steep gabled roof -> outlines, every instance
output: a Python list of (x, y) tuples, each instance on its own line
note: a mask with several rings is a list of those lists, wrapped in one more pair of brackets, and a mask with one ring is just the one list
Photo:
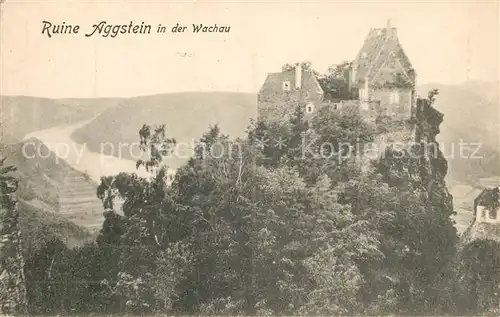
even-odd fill
[[(269, 73), (266, 78), (263, 85), (258, 93), (262, 93), (266, 91), (272, 91), (274, 92), (282, 90), (282, 85), (283, 81), (289, 81), (293, 90), (295, 86), (295, 70), (290, 70), (274, 73)], [(311, 89), (313, 93), (323, 95), (323, 91), (315, 75), (311, 71), (302, 69), (302, 85), (303, 89)]]
[(494, 188), (490, 189), (487, 188), (482, 191), (474, 201), (475, 206), (491, 207), (499, 204), (500, 198), (500, 190), (499, 186)]
[(356, 69), (356, 83), (363, 82), (365, 77), (368, 77), (371, 82), (378, 74), (381, 68), (387, 63), (393, 60), (401, 67), (403, 75), (407, 76), (411, 81), (415, 80), (412, 66), (399, 41), (396, 28), (376, 28), (370, 30), (361, 49), (353, 62), (352, 67)]

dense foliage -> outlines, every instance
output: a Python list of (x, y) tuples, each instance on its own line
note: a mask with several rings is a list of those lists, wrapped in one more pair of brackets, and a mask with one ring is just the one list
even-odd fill
[(17, 169), (13, 166), (5, 164), (6, 158), (0, 156), (0, 306), (1, 312), (5, 314), (18, 312), (21, 313), (26, 313), (26, 292), (24, 272), (24, 259), (22, 249), (22, 236), (19, 224), (19, 214), (17, 198), (14, 195), (18, 187), (18, 183), (16, 179), (9, 174)]
[[(493, 242), (481, 241), (457, 251), (457, 235), (450, 217), (452, 211), (437, 189), (432, 187), (420, 160), (409, 160), (389, 150), (383, 158), (366, 162), (358, 156), (366, 144), (374, 140), (376, 128), (363, 120), (356, 111), (344, 109), (335, 113), (323, 110), (309, 123), (304, 122), (299, 110), (290, 122), (270, 125), (264, 122), (253, 122), (245, 139), (231, 139), (214, 126), (201, 138), (190, 161), (170, 179), (162, 159), (176, 150), (176, 142), (168, 137), (165, 126), (151, 127), (145, 125), (139, 132), (142, 149), (147, 157), (136, 165), (151, 172), (148, 178), (126, 173), (103, 178), (96, 194), (103, 202), (105, 220), (96, 242), (80, 248), (69, 249), (56, 236), (28, 259), (25, 266), (28, 308), (33, 314), (80, 313), (128, 313), (133, 315), (159, 313), (213, 315), (358, 315), (416, 314), (423, 315), (490, 313), (499, 305), (497, 295), (500, 282), (499, 246)], [(123, 203), (120, 211), (117, 207), (117, 198)]]

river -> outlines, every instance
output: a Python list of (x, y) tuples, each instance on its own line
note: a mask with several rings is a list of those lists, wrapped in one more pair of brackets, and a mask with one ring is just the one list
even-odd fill
[(92, 119), (75, 124), (59, 126), (33, 132), (25, 136), (24, 140), (35, 138), (39, 140), (60, 159), (63, 160), (76, 170), (86, 174), (95, 182), (100, 183), (101, 176), (115, 175), (121, 172), (137, 173), (140, 176), (148, 177), (148, 173), (142, 168), (136, 170), (136, 162), (134, 161), (107, 155), (90, 151), (85, 144), (79, 144), (73, 141), (71, 136), (74, 131), (92, 121)]

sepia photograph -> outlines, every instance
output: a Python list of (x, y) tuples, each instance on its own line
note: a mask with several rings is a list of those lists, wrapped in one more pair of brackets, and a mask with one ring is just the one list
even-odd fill
[(500, 316), (500, 37), (498, 0), (456, 1), (291, 1), (111, 1), (42, 1), (2, 0), (0, 6), (0, 316)]

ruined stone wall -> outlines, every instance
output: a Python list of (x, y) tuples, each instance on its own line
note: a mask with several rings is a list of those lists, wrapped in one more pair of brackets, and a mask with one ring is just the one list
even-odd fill
[[(295, 87), (295, 76), (293, 71), (290, 71), (281, 73), (277, 76), (272, 76), (268, 77), (258, 95), (258, 117), (269, 122), (282, 122), (288, 120), (294, 113), (298, 106), (306, 112), (306, 107), (310, 102), (313, 106), (313, 113), (307, 115), (313, 116), (319, 109), (323, 100), (323, 93), (314, 75), (307, 71), (302, 71), (302, 81), (300, 89)], [(291, 86), (290, 91), (284, 91), (282, 88), (283, 81), (288, 81)]]
[[(371, 93), (372, 99), (380, 101), (380, 111), (390, 116), (394, 117), (398, 117), (404, 119), (408, 119), (411, 117), (412, 93), (410, 89), (402, 88), (397, 89), (374, 89)], [(394, 91), (398, 91), (399, 97), (399, 103), (391, 102), (391, 95)]]
[(258, 114), (259, 118), (265, 121), (270, 122), (279, 122), (288, 118), (293, 114), (294, 110), (299, 104), (299, 95), (294, 91), (288, 92), (270, 91), (268, 92), (260, 93), (258, 97)]

